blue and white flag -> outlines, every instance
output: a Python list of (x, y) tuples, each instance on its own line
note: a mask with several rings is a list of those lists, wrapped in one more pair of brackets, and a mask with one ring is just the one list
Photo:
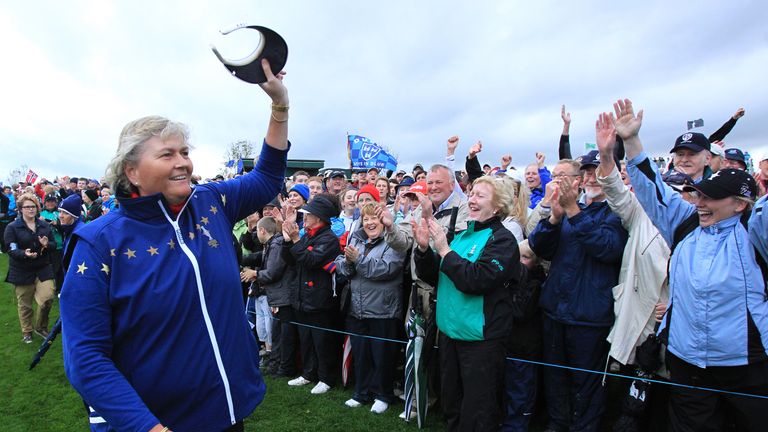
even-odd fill
[(348, 151), (351, 167), (351, 169), (363, 169), (375, 167), (379, 169), (396, 170), (397, 166), (397, 159), (386, 151), (380, 146), (369, 139), (365, 137), (357, 135), (348, 135)]

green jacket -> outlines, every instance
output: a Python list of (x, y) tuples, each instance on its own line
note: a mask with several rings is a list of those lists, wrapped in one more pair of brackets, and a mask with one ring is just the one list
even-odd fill
[(517, 243), (512, 233), (503, 227), (499, 218), (495, 217), (485, 222), (470, 221), (466, 230), (458, 234), (451, 243), (451, 251), (441, 259), (432, 249), (422, 252), (416, 249), (415, 258), (417, 274), (423, 280), (437, 287), (437, 324), (440, 331), (453, 339), (468, 341), (478, 341), (507, 337), (512, 325), (512, 291), (521, 279), (521, 267)]

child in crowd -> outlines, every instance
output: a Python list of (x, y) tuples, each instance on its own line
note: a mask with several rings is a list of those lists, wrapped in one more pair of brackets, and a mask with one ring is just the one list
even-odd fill
[[(518, 244), (520, 251), (520, 260), (523, 265), (523, 277), (512, 296), (514, 322), (513, 329), (508, 339), (507, 357), (526, 360), (539, 361), (541, 356), (541, 311), (538, 304), (542, 285), (546, 278), (545, 272), (540, 259), (530, 248), (526, 239)], [(507, 359), (505, 367), (506, 416), (502, 428), (506, 432), (527, 431), (533, 412), (538, 383), (538, 367), (534, 364)]]

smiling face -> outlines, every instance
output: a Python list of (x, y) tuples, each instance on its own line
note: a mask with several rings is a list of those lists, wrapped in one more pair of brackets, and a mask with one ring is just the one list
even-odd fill
[(703, 175), (705, 167), (710, 163), (711, 155), (708, 151), (704, 150), (697, 152), (687, 148), (680, 148), (674, 152), (673, 161), (675, 169), (690, 176), (695, 180), (700, 179)]
[(468, 199), (469, 219), (474, 221), (483, 222), (495, 216), (498, 210), (494, 205), (493, 201), (495, 192), (493, 187), (487, 183), (481, 182), (474, 185), (473, 189)]
[(588, 199), (593, 200), (599, 201), (604, 199), (605, 197), (602, 186), (597, 182), (596, 167), (594, 166), (587, 166), (583, 171), (583, 185), (584, 191)]
[(721, 199), (713, 199), (699, 192), (695, 202), (697, 211), (699, 215), (699, 223), (701, 227), (707, 227), (736, 215), (744, 211), (747, 205), (744, 201), (740, 201), (733, 197), (729, 197)]
[(303, 220), (304, 228), (307, 230), (316, 228), (321, 226), (322, 223), (320, 219), (316, 216), (310, 213), (305, 213), (304, 216)]
[(369, 239), (373, 239), (378, 238), (381, 234), (383, 230), (383, 225), (378, 217), (371, 215), (364, 215), (362, 219), (362, 226), (365, 232)]
[(533, 189), (541, 186), (541, 181), (540, 177), (538, 173), (538, 166), (535, 164), (531, 164), (526, 167), (525, 174), (525, 179), (526, 185), (529, 189)]
[(298, 192), (294, 191), (290, 191), (288, 194), (288, 203), (293, 207), (297, 209), (301, 208), (305, 203), (304, 199), (303, 198)]
[(330, 183), (330, 191), (331, 193), (336, 195), (340, 193), (346, 186), (346, 179), (343, 177), (337, 176), (339, 177), (335, 177), (331, 178)]
[(144, 143), (138, 163), (126, 166), (125, 173), (131, 183), (137, 187), (140, 196), (146, 196), (161, 193), (170, 204), (179, 204), (184, 202), (191, 192), (190, 182), (193, 169), (193, 164), (189, 156), (189, 146), (185, 144), (177, 137), (171, 137), (164, 141), (154, 136)]
[(453, 190), (453, 184), (451, 183), (452, 173), (445, 169), (439, 168), (434, 171), (430, 171), (427, 175), (426, 182), (428, 195), (432, 203), (436, 206), (441, 205), (451, 194)]
[(351, 189), (345, 192), (342, 198), (342, 206), (343, 210), (347, 211), (354, 210), (356, 203), (356, 191)]
[(310, 191), (310, 200), (313, 198), (318, 194), (322, 192), (322, 183), (318, 181), (314, 180), (308, 182), (308, 186)]

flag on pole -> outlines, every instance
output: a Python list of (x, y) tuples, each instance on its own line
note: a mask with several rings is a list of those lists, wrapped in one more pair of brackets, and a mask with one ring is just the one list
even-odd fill
[(397, 167), (397, 159), (383, 148), (369, 139), (365, 137), (357, 135), (348, 135), (347, 146), (351, 168), (356, 169), (376, 168), (395, 171)]
[(27, 174), (26, 177), (26, 183), (31, 184), (32, 184), (37, 180), (38, 176), (35, 172), (30, 169), (29, 169)]
[(704, 126), (704, 122), (702, 118), (691, 121), (687, 121), (687, 130), (691, 130), (691, 129)]

